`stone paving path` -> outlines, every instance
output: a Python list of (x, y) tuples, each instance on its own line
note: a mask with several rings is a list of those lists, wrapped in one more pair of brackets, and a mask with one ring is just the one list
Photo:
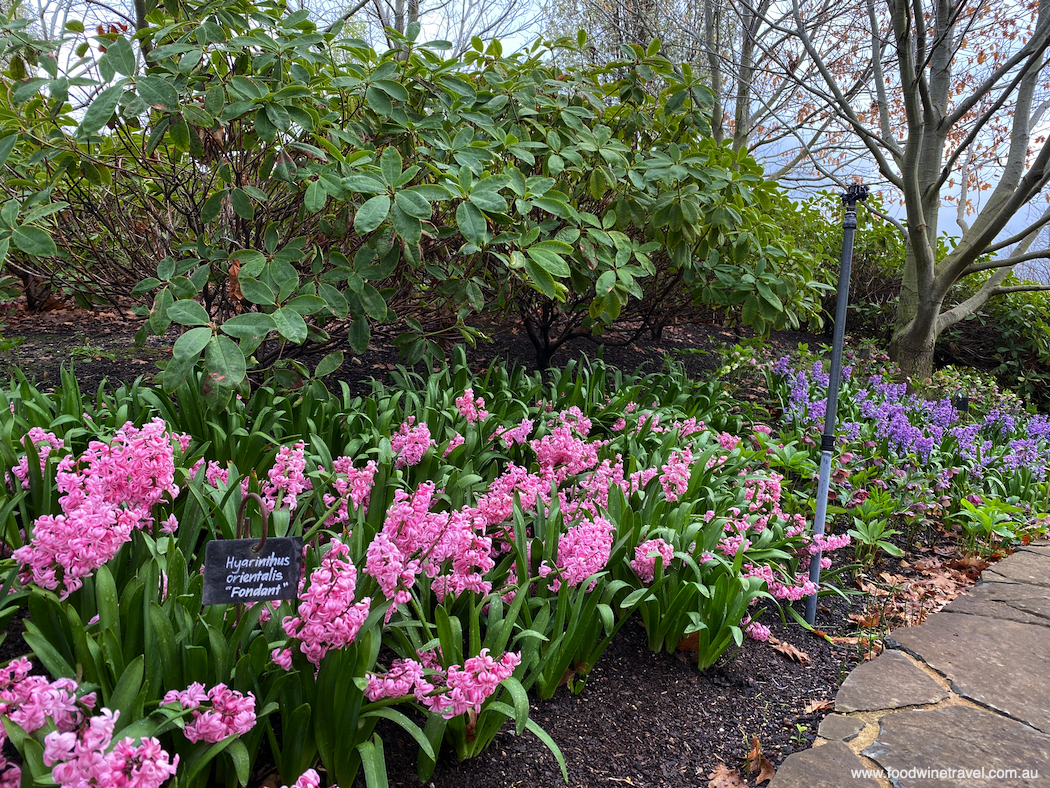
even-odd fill
[(858, 666), (843, 683), (836, 698), (835, 713), (823, 719), (814, 748), (788, 756), (769, 785), (774, 788), (912, 788), (1050, 786), (1050, 541), (1030, 544), (983, 573), (980, 583), (919, 626), (896, 630), (886, 639), (888, 649), (873, 661)]

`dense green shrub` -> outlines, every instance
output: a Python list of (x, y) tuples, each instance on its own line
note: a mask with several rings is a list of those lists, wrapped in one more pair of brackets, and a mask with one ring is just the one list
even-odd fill
[[(900, 286), (899, 277), (904, 262), (905, 248), (903, 235), (892, 224), (876, 215), (872, 209), (881, 213), (886, 209), (877, 193), (859, 205), (851, 270), (847, 327), (850, 332), (888, 339), (894, 318)], [(784, 213), (784, 225), (799, 245), (817, 260), (815, 278), (833, 285), (821, 296), (821, 309), (825, 325), (829, 330), (834, 323), (843, 238), (843, 208), (839, 194), (823, 193), (817, 197), (793, 204), (794, 211)]]
[[(288, 15), (280, 3), (223, 2), (181, 6), (175, 18), (153, 11), (149, 54), (139, 64), (134, 43), (116, 27), (92, 36), (71, 20), (65, 40), (46, 44), (12, 32), (2, 43), (12, 66), (0, 147), (19, 176), (5, 184), (12, 201), (4, 214), (18, 258), (59, 273), (67, 284), (154, 297), (147, 330), (164, 333), (172, 323), (185, 327), (161, 383), (173, 392), (203, 357), (206, 403), (221, 408), (244, 385), (248, 369), (274, 374), (285, 385), (306, 374), (295, 353), (324, 349), (345, 333), (355, 351), (365, 349), (373, 323), (394, 323), (403, 333), (397, 340), (412, 362), (453, 331), (473, 339), (470, 316), (490, 309), (521, 315), (543, 366), (562, 342), (583, 335), (601, 335), (618, 323), (655, 332), (694, 302), (730, 306), (759, 330), (796, 324), (816, 309), (807, 258), (789, 246), (768, 215), (780, 197), (749, 156), (713, 143), (705, 121), (710, 94), (687, 69), (682, 73), (651, 49), (625, 48), (623, 59), (601, 68), (556, 69), (543, 46), (505, 57), (499, 42), (475, 44), (461, 59), (442, 59), (442, 42), (416, 44), (418, 25), (383, 53), (335, 29), (319, 29), (303, 11)], [(558, 47), (585, 47), (583, 37)]]
[[(1032, 405), (1045, 409), (1050, 403), (1050, 296), (1043, 292), (1015, 292), (998, 297), (974, 314), (947, 330), (938, 346), (937, 362), (970, 366), (994, 374), (1003, 386), (1014, 390)], [(960, 292), (952, 295), (956, 301), (965, 300), (970, 290), (958, 288)], [(1003, 286), (1020, 283), (1009, 279)]]

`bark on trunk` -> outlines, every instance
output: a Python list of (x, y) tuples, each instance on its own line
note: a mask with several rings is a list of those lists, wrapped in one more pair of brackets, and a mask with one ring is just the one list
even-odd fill
[(924, 303), (919, 303), (911, 320), (895, 329), (889, 348), (889, 357), (900, 366), (902, 373), (912, 380), (921, 380), (931, 377), (933, 370), (934, 353), (937, 336), (937, 320), (941, 306), (941, 301), (930, 300)]

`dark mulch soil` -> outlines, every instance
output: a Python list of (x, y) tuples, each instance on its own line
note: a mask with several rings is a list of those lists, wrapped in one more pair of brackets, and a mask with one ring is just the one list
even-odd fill
[(59, 385), (61, 368), (73, 368), (84, 393), (94, 393), (105, 379), (113, 383), (132, 381), (141, 376), (150, 376), (157, 372), (156, 361), (170, 355), (170, 348), (177, 335), (173, 331), (171, 337), (151, 337), (144, 347), (135, 347), (134, 336), (141, 324), (141, 319), (132, 317), (115, 310), (86, 311), (75, 307), (39, 313), (20, 312), (5, 317), (4, 338), (23, 340), (18, 346), (0, 355), (0, 381), (5, 380), (19, 370), (45, 391)]
[[(772, 627), (774, 637), (803, 651), (809, 661), (802, 665), (764, 643), (746, 640), (740, 650), (703, 674), (688, 662), (688, 654), (652, 654), (640, 624), (629, 622), (591, 673), (582, 693), (573, 696), (563, 687), (551, 701), (533, 703), (532, 716), (556, 741), (567, 759), (570, 786), (673, 786), (707, 784), (707, 774), (720, 763), (740, 769), (752, 737), (757, 737), (767, 758), (776, 766), (795, 749), (809, 746), (826, 709), (806, 713), (807, 704), (833, 697), (838, 685), (861, 656), (855, 646), (836, 646), (792, 623), (782, 624), (772, 611), (761, 620)], [(72, 360), (83, 391), (94, 391), (103, 380), (128, 381), (155, 371), (155, 361), (168, 353), (175, 334), (151, 339), (145, 348), (134, 348), (133, 336), (140, 323), (114, 312), (87, 312), (75, 309), (9, 317), (5, 337), (26, 336), (22, 345), (0, 356), (0, 379), (18, 368), (46, 389), (58, 383), (60, 366)], [(481, 756), (461, 765), (446, 751), (427, 785), (433, 788), (500, 788), (560, 785), (562, 776), (554, 758), (535, 736), (505, 730)], [(675, 355), (691, 374), (701, 375), (716, 366), (713, 350), (738, 341), (742, 336), (718, 326), (669, 327), (659, 341), (644, 341), (631, 348), (604, 348), (584, 341), (562, 351), (554, 359), (560, 365), (572, 357), (597, 355), (626, 371), (663, 368), (663, 354), (686, 351)], [(495, 360), (534, 367), (534, 353), (523, 332), (509, 328), (491, 333), (495, 340), (468, 354), (471, 365), (480, 369)], [(398, 362), (390, 343), (380, 341), (362, 357), (350, 356), (339, 374), (358, 393), (367, 393), (370, 377), (380, 378)], [(399, 728), (385, 725), (379, 729), (385, 742), (391, 786), (416, 786), (416, 746)], [(818, 627), (832, 634), (846, 633), (850, 604), (830, 596), (818, 616)], [(801, 342), (820, 343), (827, 339), (782, 331), (769, 341), (785, 351)], [(21, 639), (11, 639), (6, 652)]]
[[(173, 326), (165, 336), (150, 336), (143, 347), (135, 347), (134, 336), (143, 321), (120, 309), (90, 311), (73, 307), (32, 314), (23, 309), (4, 317), (3, 337), (23, 339), (20, 345), (0, 355), (0, 381), (14, 374), (16, 367), (45, 390), (58, 385), (61, 367), (73, 367), (83, 392), (94, 392), (103, 381), (130, 382), (143, 375), (147, 380), (157, 371), (156, 362), (168, 356), (179, 329)], [(554, 364), (565, 364), (570, 358), (599, 357), (624, 371), (664, 369), (664, 355), (673, 356), (690, 374), (701, 375), (716, 367), (718, 350), (754, 335), (747, 328), (739, 332), (711, 324), (668, 326), (659, 340), (643, 338), (630, 347), (604, 346), (585, 339), (563, 346), (554, 357)], [(491, 340), (466, 351), (472, 368), (481, 371), (498, 358), (503, 363), (535, 369), (535, 352), (524, 331), (513, 324), (492, 326), (486, 331)], [(348, 349), (343, 367), (330, 378), (345, 380), (355, 394), (368, 394), (372, 377), (382, 380), (399, 362), (397, 351), (387, 337), (378, 335), (364, 355), (355, 355)], [(770, 336), (770, 344), (786, 352), (801, 343), (830, 343), (830, 338), (783, 330)], [(310, 366), (320, 355), (303, 360)]]
[[(707, 776), (719, 763), (744, 771), (745, 747), (757, 736), (766, 757), (776, 766), (794, 750), (809, 747), (828, 707), (807, 713), (806, 706), (834, 697), (837, 687), (861, 657), (855, 648), (834, 646), (792, 623), (783, 624), (768, 613), (763, 618), (778, 640), (796, 646), (809, 660), (803, 665), (774, 650), (769, 644), (746, 639), (741, 649), (704, 673), (699, 672), (686, 655), (650, 652), (642, 625), (629, 621), (597, 664), (579, 696), (562, 687), (551, 701), (532, 703), (531, 716), (562, 748), (572, 788), (593, 788), (618, 784), (656, 788), (707, 784)], [(443, 752), (434, 775), (424, 784), (430, 788), (500, 788), (563, 785), (556, 759), (531, 732), (516, 738), (509, 725), (479, 757), (458, 765), (451, 752)], [(382, 727), (391, 786), (408, 788), (420, 785), (416, 776), (416, 746), (394, 726)], [(850, 608), (846, 603), (830, 601), (818, 614), (817, 626), (839, 632)]]

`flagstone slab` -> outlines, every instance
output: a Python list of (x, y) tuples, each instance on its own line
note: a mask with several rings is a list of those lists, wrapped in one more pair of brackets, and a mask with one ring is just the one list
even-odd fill
[(857, 736), (865, 726), (864, 722), (857, 718), (835, 713), (832, 713), (823, 719), (818, 729), (819, 736), (830, 740), (848, 742)]
[(989, 708), (1000, 711), (1041, 731), (1050, 733), (1050, 628), (1041, 626), (966, 614), (942, 612), (931, 616), (920, 626), (895, 630), (887, 638), (887, 644), (901, 648), (923, 660), (932, 668), (948, 678), (955, 692)]
[[(862, 752), (885, 769), (894, 788), (1023, 788), (1046, 785), (1050, 772), (1050, 737), (1018, 722), (986, 710), (958, 705), (923, 711), (908, 711), (889, 714), (881, 718), (879, 736)], [(1017, 770), (1013, 776), (998, 770)], [(939, 770), (935, 774), (920, 770)], [(966, 770), (969, 774), (959, 774), (958, 770)], [(1030, 770), (1026, 778), (1023, 771)]]
[(985, 582), (965, 592), (944, 608), (944, 612), (961, 613), (991, 617), (1044, 626), (1050, 626), (1050, 600), (1043, 589), (1030, 586), (1026, 584), (1003, 582)]
[(1050, 587), (1050, 551), (1039, 548), (1038, 550), (1026, 550), (1018, 551), (1001, 562), (985, 570), (982, 574), (982, 579), (986, 581), (992, 581), (996, 580), (1045, 587)]
[(790, 755), (781, 765), (770, 783), (768, 788), (879, 788), (879, 782), (869, 777), (852, 777), (855, 770), (861, 771), (870, 768), (842, 742), (832, 742)]
[(906, 656), (898, 651), (887, 650), (870, 662), (862, 664), (852, 671), (840, 687), (835, 700), (835, 710), (839, 712), (870, 711), (936, 703), (948, 697), (949, 693)]

